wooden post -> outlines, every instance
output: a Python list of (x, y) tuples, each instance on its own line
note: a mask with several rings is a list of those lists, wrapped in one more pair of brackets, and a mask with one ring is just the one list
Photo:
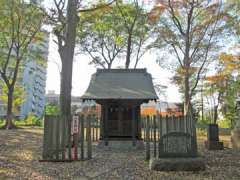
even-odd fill
[(152, 121), (152, 117), (151, 115), (149, 120), (150, 124), (149, 122), (150, 130), (150, 140), (152, 143), (152, 125), (153, 125)]
[(169, 131), (169, 119), (167, 114), (166, 117), (166, 135)]
[(105, 109), (104, 105), (101, 105), (101, 110), (100, 125), (100, 139), (103, 140), (104, 138), (104, 122), (105, 116), (104, 118), (105, 114), (104, 107)]
[(141, 117), (140, 106), (139, 105), (135, 108), (137, 108), (137, 120), (136, 118), (137, 122), (137, 133), (138, 131), (137, 135), (138, 139), (142, 139), (142, 135), (141, 126), (142, 128), (141, 123)]
[(150, 160), (150, 136), (149, 127), (149, 123), (150, 119), (148, 115), (147, 117), (146, 122), (146, 159), (147, 161)]
[(49, 116), (49, 153), (48, 151), (50, 159), (52, 160), (53, 158), (53, 138), (54, 134), (53, 127), (53, 121), (54, 117), (53, 116)]
[(62, 141), (61, 144), (62, 148), (61, 146), (62, 150), (62, 160), (65, 160), (66, 158), (66, 127), (67, 129), (66, 124), (66, 120), (64, 119), (67, 119), (63, 116), (62, 115), (60, 119), (61, 121), (61, 130), (62, 128), (61, 134), (61, 138), (62, 136), (61, 141)]
[(161, 146), (160, 141), (162, 137), (162, 128), (163, 130), (162, 125), (162, 116), (161, 115), (157, 117), (159, 117), (159, 135), (158, 148), (158, 157), (160, 157), (160, 150)]
[(59, 136), (60, 126), (59, 116), (57, 116), (55, 120), (56, 122), (56, 159), (59, 160), (59, 138), (60, 140)]
[(136, 116), (135, 107), (133, 104), (132, 109), (132, 142), (133, 146), (136, 146)]
[(175, 132), (177, 128), (176, 127), (176, 122), (177, 118), (173, 115), (172, 117), (173, 121), (173, 129)]
[(197, 138), (196, 125), (196, 120), (194, 117), (193, 122), (193, 131), (194, 145), (194, 151), (196, 155), (198, 151)]
[(105, 146), (108, 146), (108, 105), (106, 102), (105, 108), (103, 109), (105, 109), (104, 124), (104, 132)]
[(98, 136), (99, 138), (98, 134), (99, 122), (97, 117), (96, 122), (96, 140), (97, 142), (99, 140)]
[(156, 140), (157, 142), (156, 137), (156, 117), (154, 114), (153, 119), (153, 133), (154, 147), (154, 157), (156, 157)]
[(159, 117), (159, 121), (160, 125), (159, 124), (160, 134), (160, 139), (162, 137), (163, 127), (162, 118), (161, 114)]
[(91, 132), (91, 122), (92, 116), (90, 115), (88, 115), (87, 120), (87, 133), (86, 131), (87, 139), (87, 155), (88, 159), (91, 159), (92, 157), (92, 152), (91, 145), (92, 147), (91, 143), (92, 145)]
[(67, 126), (68, 124), (67, 128), (68, 126), (67, 130), (68, 144), (68, 156), (69, 160), (72, 160), (72, 149), (71, 134), (71, 130), (72, 116), (71, 116), (67, 118)]
[[(79, 141), (81, 144), (81, 121), (82, 115), (78, 115), (78, 119), (79, 123), (77, 124), (79, 124), (77, 136), (77, 145), (79, 148)], [(79, 152), (77, 157), (78, 161), (80, 159), (79, 154)]]
[(50, 134), (49, 121), (49, 117), (50, 116), (46, 115), (44, 117), (44, 128), (43, 143), (43, 152), (42, 156), (43, 160), (44, 160), (48, 159), (49, 153), (49, 146)]
[(176, 117), (177, 121), (177, 132), (180, 132), (180, 116)]
[[(167, 114), (166, 119), (166, 134), (169, 133), (169, 121), (170, 117), (169, 119)], [(168, 138), (166, 138), (166, 144), (168, 144)]]
[(188, 121), (187, 116), (184, 116), (184, 128), (185, 126), (184, 132), (186, 132), (187, 134), (188, 130)]
[(143, 118), (143, 125), (144, 137), (144, 141), (146, 141), (146, 119), (148, 118), (144, 117)]
[(80, 124), (81, 128), (80, 134), (81, 136), (80, 135), (81, 148), (81, 160), (84, 160), (84, 122), (85, 116), (82, 115), (81, 118), (81, 126)]

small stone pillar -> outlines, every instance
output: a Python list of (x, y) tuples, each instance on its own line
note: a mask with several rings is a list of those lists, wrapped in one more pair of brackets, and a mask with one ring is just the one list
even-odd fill
[(239, 151), (240, 147), (240, 97), (238, 97), (236, 101), (237, 117), (237, 121), (235, 126), (232, 132), (231, 133), (231, 140), (232, 146), (234, 149), (238, 149)]
[(208, 134), (208, 139), (209, 140), (205, 141), (205, 147), (210, 150), (221, 150), (225, 147), (223, 147), (223, 142), (220, 142), (219, 139), (219, 132), (218, 125), (216, 124), (210, 124), (208, 125), (208, 129), (207, 136)]

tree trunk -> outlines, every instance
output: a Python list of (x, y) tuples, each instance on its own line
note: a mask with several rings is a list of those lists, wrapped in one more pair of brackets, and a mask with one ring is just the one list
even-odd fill
[(7, 105), (7, 109), (6, 122), (4, 126), (4, 129), (11, 129), (16, 128), (16, 127), (13, 122), (13, 115), (12, 111), (13, 105), (13, 95), (14, 89), (13, 87), (9, 87), (8, 90), (8, 95), (7, 93), (8, 98)]
[(63, 61), (62, 64), (63, 67), (61, 73), (61, 82), (60, 99), (60, 105), (61, 115), (65, 116), (66, 117), (70, 117), (71, 115), (71, 98), (72, 80), (72, 62), (70, 61)]
[(132, 34), (130, 33), (128, 37), (127, 52), (126, 57), (125, 68), (128, 69), (130, 64), (131, 49), (132, 39)]
[(62, 62), (61, 80), (60, 101), (60, 107), (62, 116), (66, 118), (70, 118), (71, 114), (71, 99), (72, 79), (72, 73), (73, 61), (75, 45), (76, 33), (76, 29), (78, 20), (77, 13), (77, 0), (70, 0), (68, 1), (67, 14), (66, 31), (65, 38), (65, 44), (62, 49), (60, 49), (61, 60)]

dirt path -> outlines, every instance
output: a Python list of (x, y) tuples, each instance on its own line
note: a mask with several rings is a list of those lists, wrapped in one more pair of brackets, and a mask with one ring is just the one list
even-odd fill
[(41, 158), (42, 146), (42, 129), (20, 129), (10, 131), (0, 130), (0, 180), (11, 179), (82, 179), (98, 179), (100, 180), (109, 179), (113, 180), (118, 179), (134, 179), (138, 180), (143, 179), (173, 179), (171, 180), (182, 179), (194, 180), (201, 179), (214, 179), (218, 180), (222, 179), (226, 180), (233, 179), (240, 180), (240, 152), (228, 148), (223, 151), (207, 151), (200, 145), (199, 151), (205, 156), (207, 168), (206, 171), (198, 172), (160, 172), (150, 171), (148, 168), (148, 163), (144, 161), (144, 151), (106, 151), (94, 148), (94, 156), (92, 160), (80, 162), (66, 163), (61, 163), (37, 162)]

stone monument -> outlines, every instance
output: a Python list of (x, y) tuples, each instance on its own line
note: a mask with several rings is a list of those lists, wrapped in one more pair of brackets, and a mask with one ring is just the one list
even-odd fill
[(231, 140), (232, 146), (235, 150), (236, 149), (240, 150), (240, 97), (239, 95), (236, 101), (237, 117), (236, 123), (234, 128), (232, 132), (231, 133)]
[(224, 149), (223, 142), (220, 142), (219, 139), (219, 132), (218, 125), (216, 124), (209, 124), (208, 127), (207, 135), (208, 137), (207, 141), (205, 141), (205, 147), (210, 150), (222, 150)]

